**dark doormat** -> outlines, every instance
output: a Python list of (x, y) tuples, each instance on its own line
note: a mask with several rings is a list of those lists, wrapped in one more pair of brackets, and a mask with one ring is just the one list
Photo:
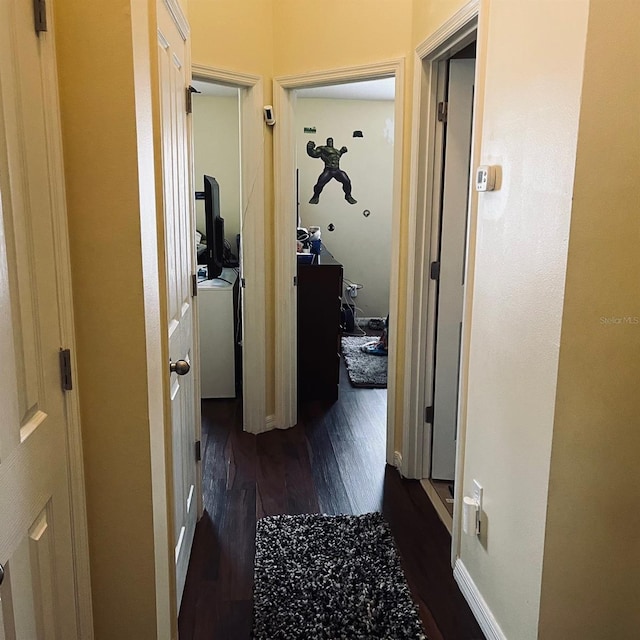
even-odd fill
[(254, 627), (252, 637), (256, 640), (317, 640), (345, 638), (351, 640), (426, 640), (416, 607), (411, 597), (388, 524), (378, 512), (359, 516), (287, 515), (266, 517), (257, 522), (254, 595)]
[(361, 346), (376, 340), (376, 336), (343, 336), (342, 341), (342, 352), (350, 382), (354, 387), (377, 388), (387, 388), (387, 356), (373, 355), (362, 351)]

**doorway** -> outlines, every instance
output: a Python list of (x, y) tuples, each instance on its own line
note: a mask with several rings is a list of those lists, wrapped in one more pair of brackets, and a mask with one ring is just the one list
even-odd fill
[[(416, 65), (420, 70), (415, 87), (416, 125), (419, 135), (412, 179), (412, 195), (415, 200), (415, 214), (409, 225), (413, 248), (409, 256), (407, 341), (413, 345), (405, 370), (408, 375), (404, 409), (408, 419), (408, 428), (402, 443), (408, 476), (422, 480), (422, 485), (452, 536), (452, 563), (455, 559), (460, 537), (460, 509), (464, 452), (464, 418), (465, 412), (464, 391), (470, 312), (467, 302), (472, 285), (472, 266), (476, 195), (469, 187), (472, 167), (478, 163), (473, 141), (479, 134), (481, 96), (477, 95), (470, 80), (476, 76), (472, 67), (477, 39), (478, 5), (471, 1), (416, 49)], [(458, 165), (457, 180), (452, 182), (458, 201), (452, 212), (446, 205), (453, 203), (446, 182), (450, 177), (451, 167)], [(461, 140), (453, 141), (458, 157), (452, 164), (446, 148), (455, 129), (462, 133)], [(463, 91), (453, 89), (459, 67), (466, 67)], [(434, 452), (442, 443), (444, 437), (446, 454), (434, 461)], [(447, 427), (435, 437), (436, 418)], [(462, 116), (455, 113), (460, 103), (467, 103)], [(446, 407), (446, 421), (435, 404)], [(447, 299), (447, 289), (455, 294)], [(442, 478), (442, 484), (433, 481)]]
[[(276, 314), (276, 422), (278, 427), (285, 428), (296, 425), (298, 396), (297, 377), (297, 357), (296, 278), (297, 264), (296, 251), (297, 199), (295, 175), (297, 166), (295, 124), (296, 90), (377, 79), (393, 78), (395, 98), (392, 130), (394, 140), (402, 140), (403, 114), (402, 98), (403, 76), (403, 61), (392, 61), (371, 66), (314, 73), (301, 76), (277, 78), (274, 83), (274, 106), (279, 125), (274, 132), (276, 183), (276, 221), (279, 231), (276, 235), (276, 293), (279, 304)], [(401, 145), (394, 145), (393, 154), (389, 286), (389, 303), (387, 311), (393, 317), (397, 308), (398, 284), (398, 262), (400, 231), (399, 219), (400, 189)], [(395, 373), (396, 360), (394, 352), (396, 329), (392, 321), (389, 334), (387, 409), (387, 436), (386, 461), (394, 463)], [(325, 143), (328, 134), (322, 140), (316, 136), (315, 143)], [(342, 194), (338, 185), (338, 198), (344, 197), (347, 193)], [(345, 142), (337, 141), (341, 148)], [(352, 137), (354, 129), (347, 134)]]
[[(201, 98), (226, 102), (227, 129), (220, 131), (216, 141), (209, 139), (208, 146), (216, 149), (202, 149), (205, 157), (216, 155), (218, 159), (212, 169), (225, 184), (220, 190), (220, 197), (229, 213), (229, 224), (225, 223), (225, 236), (227, 241), (228, 261), (232, 283), (220, 282), (222, 291), (213, 293), (228, 299), (227, 329), (232, 345), (226, 344), (235, 371), (231, 381), (232, 394), (241, 389), (243, 402), (243, 429), (251, 433), (259, 433), (269, 428), (266, 412), (265, 327), (264, 182), (264, 157), (262, 103), (262, 81), (260, 77), (201, 65), (192, 65), (193, 89), (218, 95), (206, 97), (195, 94), (194, 103)], [(195, 176), (196, 192), (200, 192), (204, 174)], [(227, 138), (225, 145), (231, 158), (220, 147), (222, 136)], [(236, 139), (234, 148), (229, 147), (229, 137)], [(222, 377), (229, 377), (228, 372), (221, 371)], [(194, 148), (199, 145), (194, 139)]]
[[(335, 400), (349, 385), (355, 389), (379, 388), (386, 397), (387, 358), (382, 349), (362, 349), (381, 335), (389, 309), (392, 201), (394, 146), (393, 130), (395, 86), (393, 78), (295, 90), (295, 134), (296, 142), (298, 270), (297, 298), (298, 310), (298, 402), (321, 399)], [(334, 177), (327, 167), (333, 162), (340, 168)], [(346, 368), (336, 366), (339, 353)], [(340, 299), (340, 309), (335, 306), (336, 288)]]
[(429, 492), (434, 490), (448, 514), (447, 522), (452, 526), (457, 433), (461, 345), (463, 326), (463, 311), (469, 200), (470, 164), (475, 68), (475, 41), (438, 66), (439, 84), (444, 90), (439, 101), (438, 118), (443, 127), (442, 176), (440, 183), (441, 205), (434, 234), (436, 238), (436, 250), (430, 265), (430, 276), (436, 288), (435, 305), (435, 322), (426, 330), (433, 333), (434, 357), (432, 362), (427, 362), (427, 369), (433, 371), (431, 392), (424, 400), (430, 400), (426, 422), (430, 421), (431, 433), (425, 434), (422, 477), (430, 484)]
[(237, 88), (206, 81), (193, 80), (192, 113), (196, 232), (196, 242), (198, 257), (197, 285), (198, 295), (200, 369), (200, 395), (202, 400), (237, 397), (242, 394), (242, 318), (240, 312), (240, 288), (238, 279), (240, 270), (241, 173), (240, 152), (239, 92)]

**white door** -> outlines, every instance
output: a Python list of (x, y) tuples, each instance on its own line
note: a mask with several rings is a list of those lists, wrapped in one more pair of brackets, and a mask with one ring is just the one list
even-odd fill
[(194, 246), (190, 149), (186, 108), (186, 91), (191, 75), (186, 25), (180, 25), (169, 12), (164, 2), (158, 2), (158, 51), (161, 112), (163, 204), (164, 216), (167, 316), (169, 353), (171, 362), (186, 361), (191, 367), (187, 374), (170, 373), (170, 392), (172, 431), (171, 439), (173, 514), (173, 531), (176, 577), (177, 604), (181, 599), (198, 512), (199, 478), (199, 466), (196, 461), (196, 442), (199, 438), (198, 410), (196, 404), (199, 393), (195, 386), (197, 371), (193, 368), (195, 314), (191, 275), (195, 273)]
[(52, 149), (60, 149), (57, 97), (55, 93), (55, 53), (52, 32), (35, 34), (32, 0), (3, 0), (0, 5), (0, 363), (0, 561), (5, 569), (0, 592), (0, 638), (28, 640), (53, 639), (66, 640), (78, 637), (78, 618), (71, 530), (67, 415), (59, 359), (63, 336), (62, 319), (70, 315), (62, 306), (57, 272), (67, 264), (55, 241), (64, 219), (61, 171)]
[(442, 480), (453, 480), (455, 475), (456, 440), (460, 354), (464, 285), (464, 266), (470, 172), (470, 161), (475, 60), (465, 59), (451, 59), (449, 63), (449, 78), (443, 189), (443, 202), (441, 226), (436, 334), (431, 478)]

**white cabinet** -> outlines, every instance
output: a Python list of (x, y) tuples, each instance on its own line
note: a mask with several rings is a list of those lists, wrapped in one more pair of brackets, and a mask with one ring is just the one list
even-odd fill
[(218, 279), (202, 281), (198, 283), (201, 398), (232, 398), (236, 396), (235, 381), (235, 331), (236, 319), (234, 315), (234, 293), (237, 274), (233, 269), (225, 268)]

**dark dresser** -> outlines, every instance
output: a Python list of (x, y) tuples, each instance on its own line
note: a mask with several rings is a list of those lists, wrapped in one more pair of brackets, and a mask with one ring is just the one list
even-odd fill
[(321, 251), (312, 264), (297, 264), (297, 335), (298, 400), (320, 400), (334, 402), (338, 399), (340, 344), (340, 320), (343, 268), (326, 249), (323, 244)]

